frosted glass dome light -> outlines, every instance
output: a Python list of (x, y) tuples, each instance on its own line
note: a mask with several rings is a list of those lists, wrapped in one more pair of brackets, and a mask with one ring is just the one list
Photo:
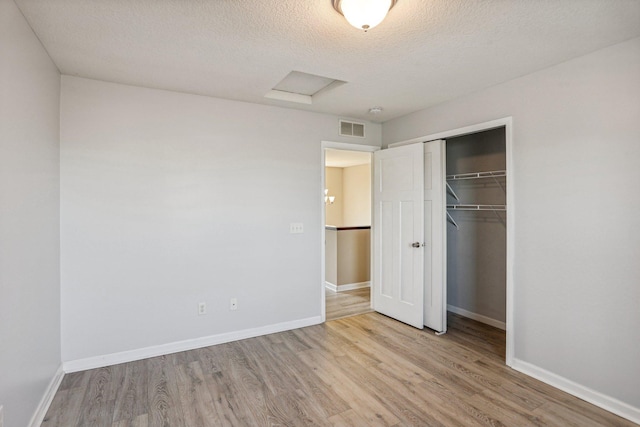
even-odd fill
[(394, 6), (397, 0), (333, 0), (333, 7), (344, 16), (347, 21), (353, 26), (359, 29), (366, 31), (376, 26), (382, 22), (390, 9)]

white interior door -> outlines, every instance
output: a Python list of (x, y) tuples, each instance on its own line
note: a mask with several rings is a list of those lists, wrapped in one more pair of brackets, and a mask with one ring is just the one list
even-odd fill
[(445, 163), (446, 155), (444, 139), (424, 143), (424, 220), (424, 240), (425, 244), (424, 257), (424, 325), (439, 332), (446, 332), (447, 327), (446, 316), (446, 288), (446, 218)]
[(424, 286), (423, 281), (424, 239), (424, 144), (420, 143), (374, 152), (373, 211), (373, 266), (372, 301), (374, 310), (418, 328), (423, 329)]

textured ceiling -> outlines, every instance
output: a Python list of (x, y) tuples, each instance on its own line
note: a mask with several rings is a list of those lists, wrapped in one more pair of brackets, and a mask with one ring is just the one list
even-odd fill
[[(15, 0), (62, 73), (107, 81), (329, 113), (381, 122), (476, 91), (640, 35), (640, 0), (399, 0), (383, 23), (366, 33), (353, 28), (333, 8), (329, 0)], [(345, 81), (343, 85), (315, 96), (310, 106), (267, 99), (263, 96), (292, 71), (299, 71)], [(382, 106), (385, 111), (375, 116), (368, 114), (369, 107)]]

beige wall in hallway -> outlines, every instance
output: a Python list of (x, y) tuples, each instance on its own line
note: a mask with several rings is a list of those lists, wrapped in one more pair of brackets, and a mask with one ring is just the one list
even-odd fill
[(356, 226), (371, 225), (371, 167), (369, 163), (361, 165), (344, 168), (343, 173), (343, 194), (344, 198), (343, 211), (343, 220), (345, 226)]
[(325, 223), (327, 225), (343, 226), (343, 204), (344, 200), (343, 193), (343, 168), (333, 167), (327, 167), (325, 170), (325, 189), (329, 190), (328, 194), (335, 197), (335, 200), (333, 204), (325, 204), (325, 210), (326, 214)]
[(335, 285), (338, 283), (338, 249), (337, 245), (338, 237), (338, 231), (326, 229), (325, 232), (325, 243), (326, 247), (325, 264), (325, 281)]
[(341, 285), (366, 282), (370, 280), (370, 229), (360, 229), (358, 230), (345, 230), (337, 232), (337, 280), (336, 285)]
[(335, 196), (334, 204), (326, 204), (326, 224), (341, 227), (371, 225), (371, 164), (365, 164), (345, 168), (327, 167), (325, 171), (325, 186), (329, 191), (329, 196)]

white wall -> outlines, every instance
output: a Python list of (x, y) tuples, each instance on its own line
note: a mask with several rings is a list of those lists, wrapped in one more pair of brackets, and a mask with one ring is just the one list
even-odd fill
[[(61, 111), (61, 252), (62, 286), (62, 352), (64, 362), (189, 339), (321, 316), (320, 248), (323, 189), (321, 181), (321, 141), (354, 142), (337, 134), (338, 117), (63, 76)], [(380, 125), (369, 123), (367, 143), (380, 146)], [(305, 234), (288, 234), (290, 222), (304, 222)], [(209, 314), (197, 317), (197, 302), (206, 301)], [(238, 297), (239, 310), (229, 311), (229, 298)]]
[(12, 0), (0, 0), (0, 405), (4, 406), (5, 427), (27, 425), (60, 364), (59, 215), (59, 109), (60, 75)]
[(640, 196), (640, 38), (631, 40), (451, 102), (388, 122), (383, 125), (383, 144), (450, 130), (507, 116), (513, 116), (513, 164), (516, 211), (509, 212), (515, 219), (515, 357), (627, 404), (640, 408), (640, 236)]

